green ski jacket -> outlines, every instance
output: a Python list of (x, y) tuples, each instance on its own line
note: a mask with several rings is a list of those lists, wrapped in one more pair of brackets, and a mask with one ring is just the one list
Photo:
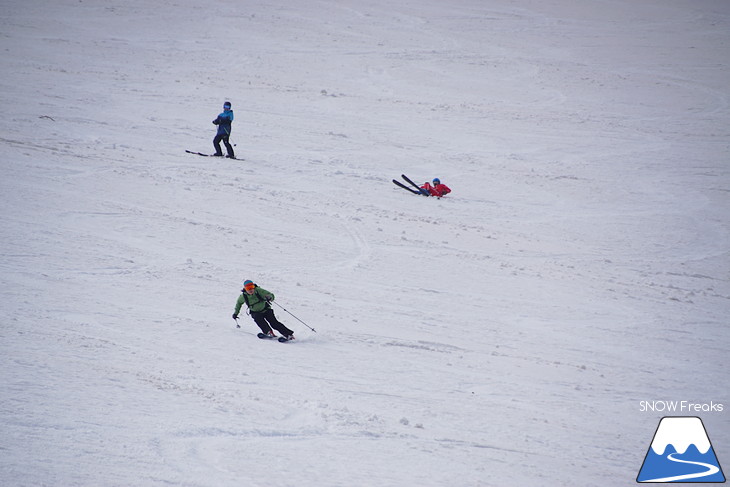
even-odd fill
[(274, 294), (258, 286), (256, 286), (253, 294), (250, 295), (244, 291), (238, 298), (235, 308), (235, 313), (238, 314), (243, 305), (246, 304), (251, 313), (255, 313), (262, 312), (270, 308), (267, 299), (273, 301), (275, 297)]

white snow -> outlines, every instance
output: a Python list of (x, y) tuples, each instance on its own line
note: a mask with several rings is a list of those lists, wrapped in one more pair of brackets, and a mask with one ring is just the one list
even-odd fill
[[(281, 1), (256, 2), (194, 1), (6, 0), (0, 10), (0, 307), (0, 484), (7, 486), (572, 486), (633, 484), (661, 413), (640, 413), (639, 401), (671, 399), (727, 403), (730, 298), (730, 3), (723, 0), (626, 0)], [(278, 303), (317, 330), (314, 334), (278, 307), (276, 313), (298, 336), (291, 344), (258, 341), (254, 323), (244, 314), (238, 330), (230, 315), (244, 278), (276, 293)], [(215, 119), (226, 99), (234, 105), (233, 141), (243, 162), (197, 157), (183, 150), (211, 151)], [(402, 172), (421, 182), (438, 177), (454, 191), (441, 200), (418, 197), (392, 185)], [(730, 421), (726, 412), (702, 415), (720, 460), (730, 453)]]
[(667, 417), (662, 419), (652, 441), (651, 447), (657, 455), (663, 455), (667, 446), (671, 444), (675, 447), (677, 453), (684, 454), (690, 445), (695, 445), (700, 453), (704, 454), (710, 449), (711, 445), (701, 421), (698, 417)]

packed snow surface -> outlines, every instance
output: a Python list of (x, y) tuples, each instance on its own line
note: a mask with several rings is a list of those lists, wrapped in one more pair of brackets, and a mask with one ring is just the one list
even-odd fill
[[(725, 410), (691, 414), (702, 417), (720, 461), (730, 464), (730, 427), (727, 365), (730, 348), (730, 3), (725, 0), (481, 0), (357, 1), (5, 0), (0, 8), (0, 484), (4, 486), (544, 486), (633, 485), (662, 412), (640, 410), (641, 401), (674, 400), (725, 404)], [(292, 344), (258, 340), (253, 320), (242, 313), (237, 329), (231, 315), (245, 278), (276, 294), (275, 313), (297, 335)], [(185, 149), (213, 153), (214, 120), (227, 99), (234, 105), (233, 142), (240, 161), (185, 154)], [(454, 191), (444, 199), (418, 197), (391, 184), (404, 173), (421, 184), (437, 176)]]

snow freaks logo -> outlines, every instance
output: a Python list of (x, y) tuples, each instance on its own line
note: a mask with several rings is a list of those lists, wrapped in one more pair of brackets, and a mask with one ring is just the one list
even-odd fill
[(722, 483), (726, 480), (706, 431), (704, 425), (699, 417), (663, 417), (660, 422), (649, 448), (637, 478), (637, 483), (659, 483), (682, 482), (713, 483)]

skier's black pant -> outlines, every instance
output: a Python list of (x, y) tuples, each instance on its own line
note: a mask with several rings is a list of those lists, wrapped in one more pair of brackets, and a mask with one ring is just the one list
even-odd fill
[(226, 147), (227, 151), (227, 155), (231, 158), (235, 157), (234, 151), (229, 141), (229, 135), (225, 134), (224, 135), (218, 134), (214, 139), (214, 146), (216, 151), (216, 155), (222, 155), (222, 151), (220, 146), (220, 142), (223, 141)]
[(294, 333), (280, 322), (275, 317), (273, 309), (269, 308), (261, 312), (251, 312), (250, 315), (263, 332), (267, 334), (273, 328), (283, 335), (288, 337)]

